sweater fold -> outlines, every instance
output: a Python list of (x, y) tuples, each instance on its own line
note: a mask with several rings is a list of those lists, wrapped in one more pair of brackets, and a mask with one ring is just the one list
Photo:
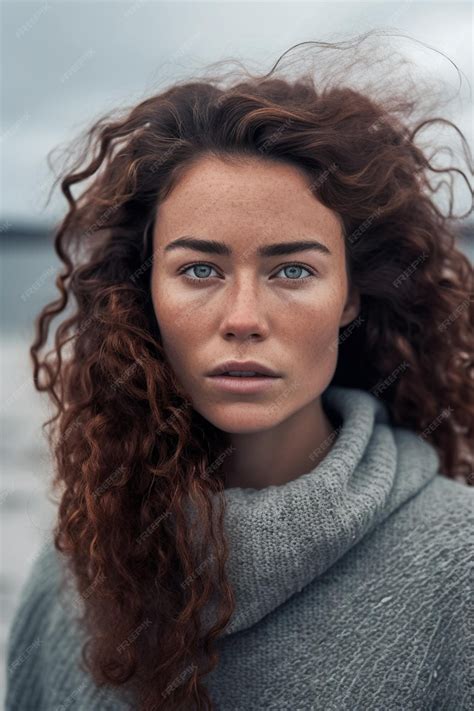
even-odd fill
[[(395, 510), (425, 486), (438, 473), (439, 459), (436, 450), (413, 432), (402, 428), (394, 429), (390, 426), (388, 411), (383, 402), (365, 391), (331, 386), (323, 393), (323, 404), (343, 422), (335, 431), (336, 438), (323, 443), (322, 448), (330, 449), (319, 464), (294, 480), (282, 485), (272, 485), (262, 489), (235, 487), (224, 490), (227, 506), (225, 522), (226, 535), (231, 544), (227, 570), (236, 596), (236, 610), (223, 635), (227, 635), (248, 628), (322, 574)], [(216, 610), (213, 606), (203, 615), (209, 626)]]

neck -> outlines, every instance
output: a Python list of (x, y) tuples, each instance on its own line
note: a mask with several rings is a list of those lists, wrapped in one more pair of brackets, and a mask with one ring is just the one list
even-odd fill
[(239, 487), (261, 489), (271, 485), (282, 485), (314, 469), (317, 465), (330, 451), (337, 437), (336, 418), (332, 421), (323, 408), (320, 396), (303, 408), (271, 429), (243, 434), (227, 434), (228, 443), (232, 445), (232, 452), (226, 460), (224, 471), (225, 488)]

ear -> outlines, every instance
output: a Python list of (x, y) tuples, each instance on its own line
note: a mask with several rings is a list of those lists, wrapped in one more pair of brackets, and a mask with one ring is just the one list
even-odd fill
[(342, 327), (346, 325), (356, 318), (360, 311), (360, 295), (359, 291), (355, 287), (351, 287), (342, 313), (339, 327)]

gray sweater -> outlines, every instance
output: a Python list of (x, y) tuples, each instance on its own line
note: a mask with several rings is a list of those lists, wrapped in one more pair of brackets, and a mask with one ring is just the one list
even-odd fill
[[(224, 490), (228, 503), (225, 525), (231, 548), (227, 569), (236, 594), (236, 612), (218, 643), (220, 662), (205, 680), (216, 709), (224, 711), (253, 711), (259, 709), (303, 711), (458, 711), (474, 709), (472, 687), (474, 636), (472, 620), (473, 489), (440, 474), (438, 454), (426, 440), (407, 429), (390, 425), (386, 408), (376, 396), (361, 390), (330, 386), (323, 395), (324, 401), (340, 418), (336, 439), (318, 466), (289, 483), (259, 490), (239, 487)], [(79, 668), (80, 647), (85, 639), (74, 618), (74, 604), (56, 593), (63, 569), (59, 555), (49, 541), (33, 565), (12, 622), (8, 642), (7, 711), (49, 710), (118, 711), (135, 708), (125, 689), (97, 688), (87, 673)]]

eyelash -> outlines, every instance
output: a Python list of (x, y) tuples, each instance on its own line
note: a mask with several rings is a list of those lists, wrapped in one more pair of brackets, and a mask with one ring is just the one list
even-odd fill
[[(191, 277), (185, 274), (186, 271), (197, 266), (207, 266), (216, 269), (213, 265), (202, 262), (198, 262), (187, 266), (180, 270), (179, 273), (181, 275), (187, 280), (194, 283), (199, 282), (203, 282), (205, 283), (216, 277)], [(278, 272), (285, 268), (294, 266), (303, 268), (310, 272), (310, 275), (305, 277), (292, 279), (290, 278), (283, 278), (289, 282), (306, 282), (307, 280), (317, 276), (315, 272), (304, 264), (296, 263), (289, 263), (279, 267)]]

